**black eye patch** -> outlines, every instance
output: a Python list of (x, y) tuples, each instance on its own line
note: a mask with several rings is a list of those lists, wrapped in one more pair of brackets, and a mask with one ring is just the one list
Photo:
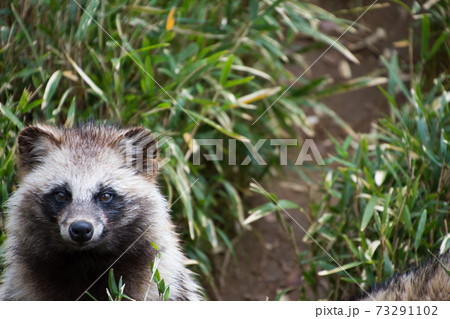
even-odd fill
[(72, 201), (72, 195), (68, 184), (64, 184), (62, 185), (56, 186), (42, 196), (40, 201), (40, 205), (44, 213), (49, 216), (53, 217), (59, 214), (63, 208), (69, 205)]
[(117, 193), (112, 187), (106, 186), (101, 186), (100, 188), (99, 186), (99, 191), (94, 195), (94, 199), (98, 204), (108, 206), (114, 204), (120, 197)]
[(125, 210), (125, 197), (117, 193), (112, 187), (106, 186), (100, 186), (98, 191), (93, 198), (95, 203), (106, 213), (111, 220), (116, 220), (120, 218), (123, 214)]

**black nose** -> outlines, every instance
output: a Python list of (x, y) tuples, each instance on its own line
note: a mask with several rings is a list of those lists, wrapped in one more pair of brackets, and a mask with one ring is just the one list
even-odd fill
[(79, 243), (83, 243), (88, 241), (92, 238), (94, 229), (92, 224), (88, 222), (84, 221), (78, 221), (80, 222), (75, 222), (70, 225), (69, 228), (69, 232), (71, 239)]

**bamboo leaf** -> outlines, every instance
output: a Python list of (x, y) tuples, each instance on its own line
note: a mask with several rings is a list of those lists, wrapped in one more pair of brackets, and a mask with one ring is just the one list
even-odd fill
[(291, 201), (287, 200), (279, 200), (277, 204), (278, 204), (279, 208), (281, 208), (283, 210), (294, 209), (298, 209), (299, 207), (299, 205)]
[(447, 234), (442, 241), (440, 245), (439, 254), (442, 255), (446, 253), (450, 248), (450, 234)]
[(112, 268), (111, 268), (109, 272), (108, 281), (108, 285), (109, 287), (112, 291), (114, 295), (117, 295), (119, 292), (119, 290), (115, 281), (114, 272)]
[(163, 300), (166, 301), (169, 299), (170, 291), (170, 286), (167, 286), (164, 292), (163, 296)]
[(185, 109), (186, 114), (187, 113), (198, 120), (202, 121), (208, 125), (214, 128), (218, 131), (226, 135), (236, 139), (240, 141), (249, 140), (244, 136), (227, 130), (217, 123), (195, 112)]
[(323, 270), (319, 272), (318, 273), (319, 276), (325, 276), (341, 272), (358, 266), (364, 263), (363, 261), (358, 261), (360, 262), (353, 262), (345, 265), (341, 267), (337, 267), (333, 269), (329, 270)]
[(95, 13), (96, 10), (100, 1), (98, 0), (91, 0), (85, 9), (83, 9), (83, 14), (80, 20), (80, 23), (76, 33), (75, 36), (78, 42), (79, 42), (83, 41), (86, 36), (88, 29), (92, 22), (93, 18), (92, 18)]
[(79, 74), (83, 79), (92, 89), (92, 90), (106, 102), (108, 102), (108, 100), (105, 94), (104, 93), (92, 80), (75, 62), (67, 53), (66, 56), (69, 62)]
[(20, 129), (23, 129), (24, 127), (24, 126), (20, 120), (4, 105), (1, 102), (0, 105), (0, 112), (2, 113), (12, 122)]
[(54, 72), (50, 78), (46, 86), (43, 97), (42, 109), (44, 110), (49, 104), (55, 92), (61, 78), (62, 73), (59, 69), (58, 71)]
[(421, 57), (424, 61), (426, 57), (428, 52), (429, 36), (430, 28), (430, 24), (429, 19), (427, 13), (423, 14), (422, 23), (422, 30), (421, 49)]
[(374, 210), (376, 205), (378, 201), (378, 197), (374, 196), (372, 196), (367, 204), (363, 214), (360, 230), (363, 231), (367, 226), (374, 213)]
[(414, 244), (415, 250), (417, 250), (420, 246), (422, 239), (423, 234), (426, 223), (427, 217), (427, 210), (424, 210), (420, 218), (417, 229)]
[(223, 85), (224, 88), (229, 88), (235, 86), (244, 84), (254, 79), (254, 76), (249, 76), (244, 78), (232, 80), (226, 81)]
[(65, 127), (73, 127), (75, 121), (75, 117), (76, 101), (74, 96), (70, 105), (67, 116), (65, 124), (64, 123)]
[(163, 294), (165, 290), (165, 284), (164, 279), (161, 279), (158, 283), (158, 289), (159, 293)]
[(248, 225), (262, 218), (263, 217), (272, 213), (276, 210), (276, 206), (272, 203), (270, 202), (265, 204), (264, 204), (253, 209), (249, 211), (249, 216), (245, 219), (243, 223), (244, 225)]
[(224, 65), (224, 66), (221, 73), (220, 80), (221, 85), (224, 85), (225, 83), (231, 68), (231, 66), (233, 62), (233, 55), (230, 55), (225, 64)]

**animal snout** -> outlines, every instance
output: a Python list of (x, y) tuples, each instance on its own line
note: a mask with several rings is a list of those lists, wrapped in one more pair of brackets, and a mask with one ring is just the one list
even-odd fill
[(93, 237), (94, 229), (93, 225), (91, 223), (84, 221), (73, 222), (69, 227), (69, 234), (72, 240), (79, 243), (84, 243), (88, 241)]

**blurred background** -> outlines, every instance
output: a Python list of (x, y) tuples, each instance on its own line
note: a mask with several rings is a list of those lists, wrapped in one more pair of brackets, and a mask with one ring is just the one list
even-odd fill
[[(294, 1), (258, 0), (240, 1), (124, 1), (74, 0), (4, 1), (0, 4), (0, 193), (2, 218), (0, 244), (4, 241), (5, 203), (16, 184), (16, 140), (19, 130), (29, 124), (40, 122), (71, 127), (80, 122), (94, 120), (118, 123), (122, 126), (141, 125), (170, 138), (161, 148), (169, 148), (172, 156), (161, 172), (160, 185), (169, 202), (173, 202), (198, 178), (197, 182), (172, 208), (172, 215), (182, 236), (185, 250), (208, 300), (346, 300), (356, 297), (376, 283), (447, 250), (449, 246), (450, 124), (449, 101), (449, 0), (407, 1), (396, 0)], [(237, 164), (251, 154), (242, 142), (274, 138), (298, 139), (298, 145), (288, 148), (288, 166), (280, 165), (280, 149), (266, 143), (258, 150), (268, 165), (258, 165), (254, 159), (247, 165), (228, 165), (229, 139), (237, 140)], [(193, 165), (193, 154), (197, 149), (196, 139), (224, 139), (224, 161), (206, 161), (202, 156), (201, 165)], [(326, 164), (322, 167), (313, 162), (294, 165), (304, 140), (312, 138)], [(201, 146), (205, 153), (214, 153), (213, 147)]]

